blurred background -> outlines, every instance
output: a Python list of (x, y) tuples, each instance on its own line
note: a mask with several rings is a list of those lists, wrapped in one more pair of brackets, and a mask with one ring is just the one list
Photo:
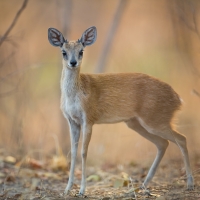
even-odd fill
[[(47, 34), (47, 28), (54, 27), (61, 31), (67, 40), (77, 40), (88, 27), (97, 26), (98, 35), (96, 43), (85, 50), (82, 67), (82, 72), (90, 73), (117, 72), (139, 72), (149, 74), (166, 82), (174, 88), (184, 101), (182, 111), (178, 113), (176, 122), (177, 130), (186, 135), (188, 139), (189, 152), (193, 161), (199, 158), (200, 134), (200, 12), (200, 1), (196, 0), (111, 0), (107, 1), (89, 0), (41, 0), (0, 0), (0, 7), (0, 142), (1, 151), (5, 151), (12, 155), (24, 156), (30, 152), (39, 151), (41, 156), (55, 154), (57, 145), (61, 148), (66, 156), (69, 156), (70, 149), (69, 130), (68, 125), (60, 110), (60, 79), (62, 67), (62, 57), (59, 49), (51, 46), (48, 41)], [(124, 123), (108, 125), (94, 125), (93, 134), (89, 148), (88, 165), (100, 165), (105, 163), (118, 164), (136, 163), (144, 165), (151, 163), (156, 154), (156, 148), (148, 141), (126, 127)], [(165, 162), (181, 157), (180, 150), (172, 143), (165, 154)]]

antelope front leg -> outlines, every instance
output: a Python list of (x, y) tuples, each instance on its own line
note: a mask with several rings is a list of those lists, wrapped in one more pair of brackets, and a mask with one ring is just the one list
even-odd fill
[(87, 124), (83, 126), (83, 131), (82, 148), (81, 154), (82, 158), (82, 174), (81, 187), (79, 193), (79, 195), (83, 195), (85, 193), (86, 183), (86, 162), (88, 147), (91, 137), (92, 131), (92, 125), (89, 125)]
[(76, 159), (77, 153), (78, 144), (80, 136), (80, 125), (76, 124), (73, 120), (69, 119), (68, 120), (70, 127), (70, 131), (71, 147), (71, 164), (70, 169), (69, 180), (66, 188), (64, 192), (64, 194), (67, 194), (73, 185), (74, 177), (74, 172)]

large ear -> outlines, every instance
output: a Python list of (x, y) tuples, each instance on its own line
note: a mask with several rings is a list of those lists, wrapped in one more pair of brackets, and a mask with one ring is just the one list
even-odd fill
[(59, 46), (62, 47), (62, 46), (65, 41), (65, 40), (61, 32), (60, 33), (57, 29), (53, 28), (49, 28), (48, 31), (48, 39), (51, 45), (55, 46)]
[(93, 26), (93, 27), (88, 28), (82, 35), (81, 39), (79, 41), (83, 44), (84, 48), (86, 46), (92, 45), (96, 40), (97, 36), (97, 31), (96, 27)]

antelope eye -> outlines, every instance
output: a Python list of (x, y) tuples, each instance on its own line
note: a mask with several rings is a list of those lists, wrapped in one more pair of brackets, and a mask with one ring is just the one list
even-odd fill
[(83, 56), (83, 51), (82, 49), (79, 53), (79, 56)]
[(66, 51), (63, 50), (62, 53), (64, 59), (67, 60), (68, 58)]
[(63, 56), (66, 56), (67, 55), (65, 51), (62, 52)]

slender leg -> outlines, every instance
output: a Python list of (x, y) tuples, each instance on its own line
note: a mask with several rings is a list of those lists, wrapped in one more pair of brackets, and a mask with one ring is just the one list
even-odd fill
[(155, 174), (159, 164), (162, 159), (169, 144), (168, 140), (162, 138), (158, 136), (154, 135), (150, 133), (140, 125), (140, 124), (136, 118), (134, 118), (126, 122), (128, 127), (139, 133), (140, 135), (144, 137), (148, 140), (155, 144), (157, 148), (157, 154), (155, 159), (144, 181), (143, 186), (145, 186), (146, 187), (151, 180)]
[(82, 148), (81, 154), (82, 158), (82, 174), (81, 187), (79, 193), (81, 195), (83, 195), (85, 193), (86, 183), (86, 163), (88, 148), (89, 143), (91, 138), (92, 130), (92, 125), (87, 124), (83, 126), (83, 131)]
[(71, 188), (73, 186), (74, 176), (75, 165), (77, 153), (78, 144), (80, 136), (80, 125), (76, 124), (73, 120), (69, 119), (68, 120), (70, 127), (70, 131), (71, 147), (71, 164), (70, 169), (69, 180), (66, 188), (64, 192), (66, 195)]
[(172, 129), (170, 126), (169, 128), (162, 132), (160, 136), (166, 139), (171, 141), (177, 145), (180, 149), (183, 156), (185, 167), (187, 178), (187, 186), (188, 190), (193, 190), (194, 188), (194, 178), (193, 178), (191, 169), (190, 164), (188, 152), (186, 138), (185, 136)]

